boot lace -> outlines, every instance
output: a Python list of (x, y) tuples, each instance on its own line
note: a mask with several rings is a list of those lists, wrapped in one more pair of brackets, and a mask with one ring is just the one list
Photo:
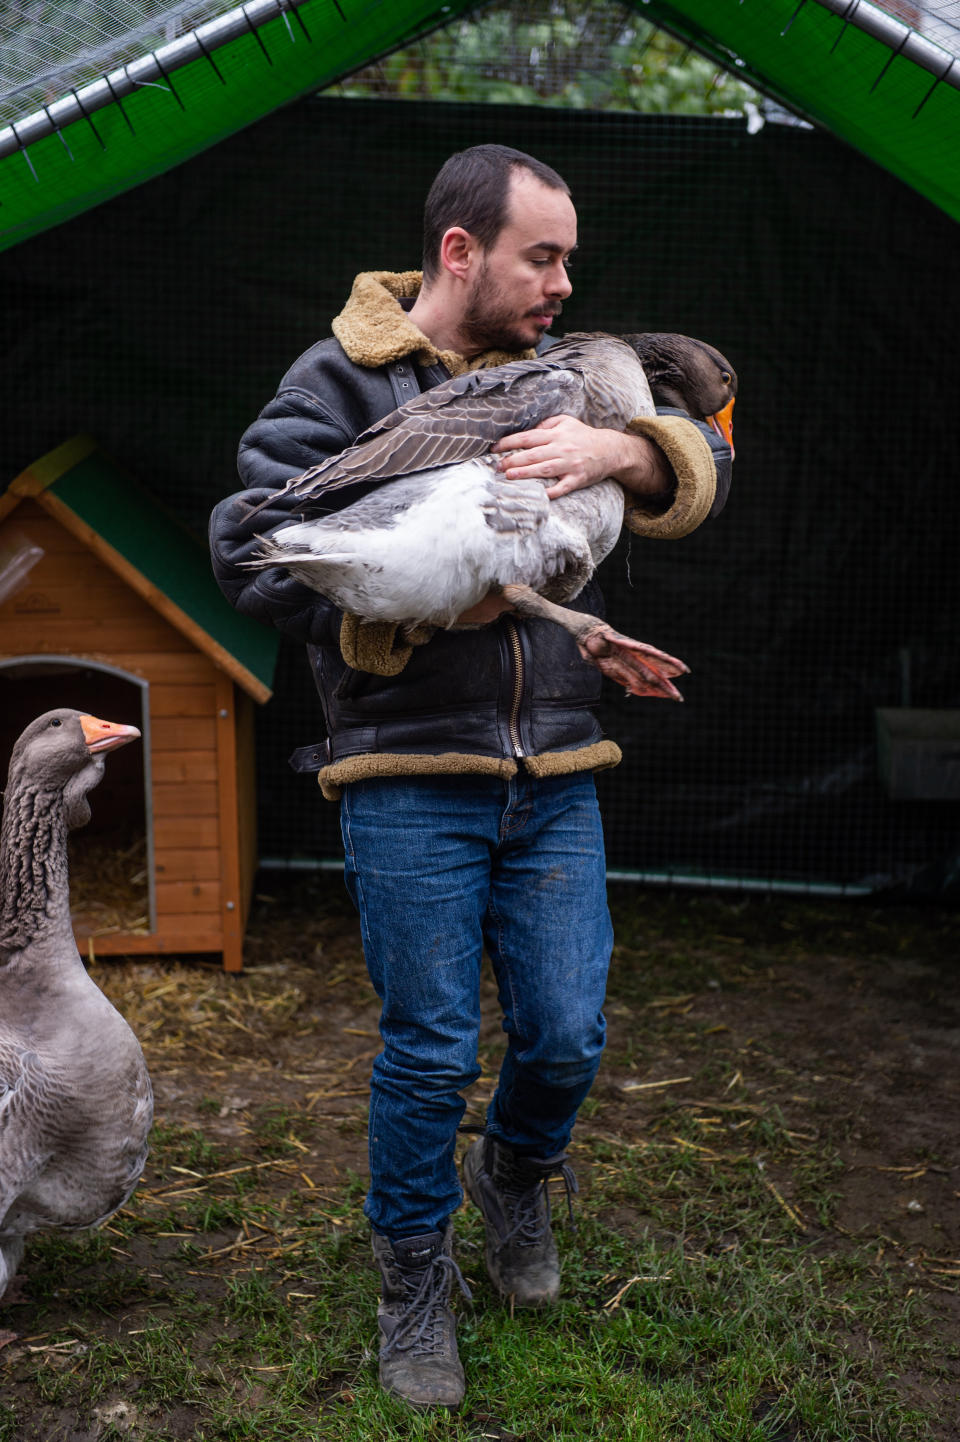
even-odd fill
[(572, 1230), (577, 1230), (571, 1197), (580, 1191), (573, 1170), (565, 1155), (545, 1162), (519, 1158), (511, 1160), (494, 1182), (503, 1199), (512, 1224), (509, 1231), (499, 1239), (498, 1249), (502, 1249), (511, 1244), (527, 1247), (540, 1246), (550, 1228), (552, 1209), (549, 1180), (557, 1176), (563, 1183), (569, 1223)]
[(394, 1352), (405, 1352), (415, 1356), (434, 1355), (443, 1352), (445, 1345), (445, 1319), (451, 1287), (455, 1281), (467, 1302), (472, 1301), (472, 1294), (455, 1260), (448, 1255), (440, 1254), (425, 1267), (414, 1270), (401, 1270), (400, 1276), (403, 1293), (403, 1307), (399, 1314), (396, 1328), (382, 1350), (382, 1357), (388, 1357)]

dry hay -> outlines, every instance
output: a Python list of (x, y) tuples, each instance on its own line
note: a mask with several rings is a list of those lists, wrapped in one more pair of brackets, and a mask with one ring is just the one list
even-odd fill
[(217, 1059), (240, 1052), (252, 1053), (286, 1029), (305, 1006), (313, 978), (301, 968), (285, 963), (236, 976), (225, 974), (218, 962), (151, 961), (96, 961), (89, 967), (90, 975), (133, 1028), (144, 1047), (171, 1060), (192, 1056)]
[(142, 834), (131, 839), (84, 845), (84, 837), (71, 838), (69, 858), (71, 913), (75, 931), (83, 936), (96, 938), (108, 935), (149, 935), (149, 894), (146, 837)]
[(159, 1060), (223, 1059), (275, 1053), (282, 1039), (315, 1032), (319, 1015), (329, 1019), (332, 1008), (366, 1007), (375, 999), (364, 968), (357, 918), (352, 914), (325, 914), (321, 908), (294, 910), (283, 902), (258, 896), (244, 943), (245, 970), (238, 974), (225, 973), (218, 958), (209, 956), (90, 959), (89, 974), (128, 1021), (151, 1056)]

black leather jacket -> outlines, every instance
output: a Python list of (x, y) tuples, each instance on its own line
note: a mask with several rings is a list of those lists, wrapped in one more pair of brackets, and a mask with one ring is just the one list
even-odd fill
[[(442, 365), (420, 368), (408, 357), (373, 370), (351, 362), (336, 339), (323, 340), (306, 352), (285, 376), (277, 394), (243, 436), (239, 454), (239, 473), (249, 489), (220, 502), (211, 518), (210, 541), (215, 575), (230, 604), (309, 646), (327, 733), (326, 741), (297, 753), (294, 765), (324, 772), (332, 787), (361, 775), (443, 770), (513, 770), (517, 759), (550, 756), (549, 771), (570, 771), (617, 763), (620, 751), (603, 737), (590, 709), (600, 695), (601, 673), (583, 661), (571, 636), (552, 623), (505, 616), (482, 629), (435, 633), (428, 643), (414, 646), (400, 674), (382, 675), (346, 664), (340, 646), (342, 615), (334, 605), (278, 568), (252, 572), (242, 566), (257, 550), (259, 537), (288, 522), (297, 514), (297, 500), (278, 496), (252, 519), (249, 513), (293, 476), (351, 444), (358, 434), (403, 402), (448, 377)], [(592, 580), (572, 606), (602, 615), (601, 588)], [(337, 507), (359, 498), (370, 486), (359, 485), (334, 492)], [(701, 427), (729, 471), (729, 454), (708, 427)], [(363, 766), (349, 764), (360, 757), (381, 759)], [(463, 765), (435, 764), (455, 756)]]

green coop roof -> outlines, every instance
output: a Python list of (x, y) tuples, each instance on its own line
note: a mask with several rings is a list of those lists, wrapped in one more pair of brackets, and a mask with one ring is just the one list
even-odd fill
[(275, 633), (233, 610), (215, 584), (206, 545), (189, 532), (150, 494), (119, 469), (90, 436), (77, 436), (37, 460), (14, 480), (0, 503), (0, 515), (30, 495), (83, 539), (174, 626), (259, 702), (269, 699), (279, 640)]
[[(170, 169), (296, 97), (321, 90), (359, 67), (478, 7), (475, 0), (326, 0), (253, 0), (224, 14), (224, 0), (208, 0), (195, 11), (213, 17), (190, 32), (110, 70), (79, 87), (73, 82), (58, 100), (46, 89), (42, 106), (22, 115), (4, 109), (5, 128), (0, 128), (0, 250)], [(927, 37), (896, 16), (915, 10), (846, 0), (767, 0), (762, 4), (718, 4), (716, 0), (631, 0), (644, 19), (663, 26), (805, 117), (829, 129), (960, 220), (960, 176), (956, 138), (960, 131), (960, 31), (953, 23)], [(25, 23), (16, 11), (13, 26)]]
[(932, 7), (924, 16), (920, 7), (839, 0), (768, 0), (762, 5), (737, 3), (717, 4), (715, 0), (655, 0), (648, 5), (633, 1), (640, 13), (674, 31), (723, 66), (856, 148), (956, 219), (960, 219), (960, 164), (957, 157), (960, 126), (960, 27), (956, 13), (943, 6), (943, 20), (924, 35), (900, 17), (912, 15), (918, 25), (937, 20)]

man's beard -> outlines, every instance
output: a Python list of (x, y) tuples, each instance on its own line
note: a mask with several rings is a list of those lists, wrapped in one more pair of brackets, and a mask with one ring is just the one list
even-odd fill
[[(513, 352), (531, 348), (537, 343), (542, 333), (541, 327), (535, 327), (537, 334), (533, 339), (521, 329), (523, 317), (517, 318), (515, 307), (506, 300), (501, 290), (491, 284), (485, 263), (475, 281), (461, 329), (471, 345), (483, 350), (501, 350)], [(535, 313), (558, 315), (562, 308), (560, 302), (553, 302)]]

